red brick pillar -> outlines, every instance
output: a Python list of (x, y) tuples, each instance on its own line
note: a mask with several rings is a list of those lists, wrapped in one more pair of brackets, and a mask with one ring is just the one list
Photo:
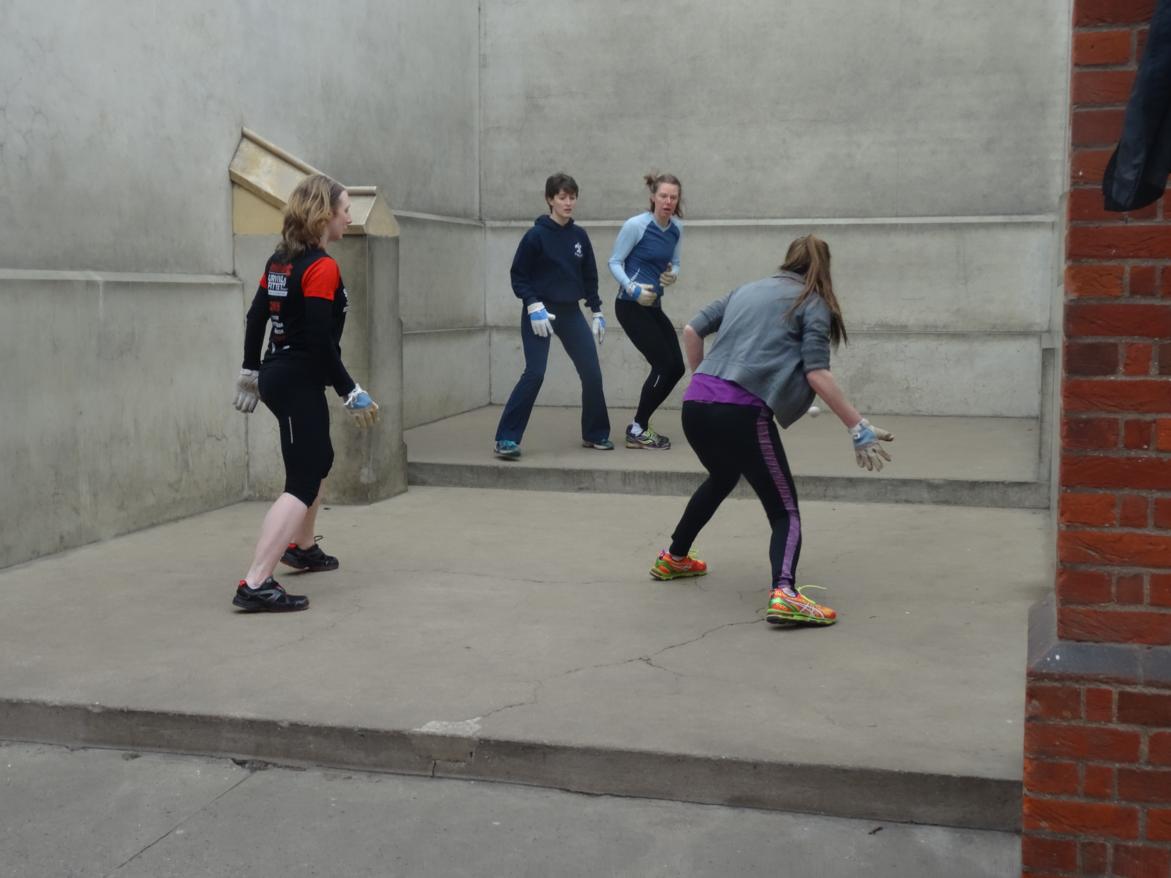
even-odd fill
[(1024, 876), (1171, 876), (1171, 220), (1160, 203), (1124, 216), (1104, 211), (1100, 180), (1121, 130), (1123, 114), (1156, 0), (1074, 0), (1072, 100), (1072, 176), (1067, 225), (1056, 594), (1032, 614), (1026, 712), (1022, 854)]

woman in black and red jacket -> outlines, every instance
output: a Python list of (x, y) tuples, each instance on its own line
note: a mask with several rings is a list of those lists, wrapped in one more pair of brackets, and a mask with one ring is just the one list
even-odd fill
[[(246, 320), (243, 368), (237, 382), (236, 409), (251, 413), (260, 399), (277, 417), (286, 478), (284, 490), (265, 516), (251, 567), (236, 589), (233, 604), (246, 612), (303, 610), (309, 606), (308, 597), (288, 594), (272, 575), (278, 560), (296, 569), (316, 571), (337, 569), (338, 561), (315, 544), (314, 529), (321, 498), (320, 488), (335, 458), (330, 438), (325, 386), (332, 386), (359, 426), (369, 426), (376, 420), (378, 406), (350, 376), (341, 359), (340, 341), (348, 309), (348, 296), (336, 261), (324, 251), (327, 244), (340, 239), (350, 222), (350, 199), (344, 187), (322, 175), (311, 175), (296, 186), (285, 209), (281, 242), (267, 263)], [(266, 324), (272, 323), (264, 363), (259, 362)]]

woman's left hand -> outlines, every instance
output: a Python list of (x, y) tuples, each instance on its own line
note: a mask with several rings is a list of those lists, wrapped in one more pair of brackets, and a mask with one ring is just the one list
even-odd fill
[(671, 270), (667, 270), (662, 272), (659, 278), (660, 285), (663, 287), (668, 287), (677, 281), (677, 275)]

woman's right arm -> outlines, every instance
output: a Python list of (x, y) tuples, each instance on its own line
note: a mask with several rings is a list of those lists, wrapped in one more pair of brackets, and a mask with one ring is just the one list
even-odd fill
[(531, 231), (525, 233), (518, 245), (510, 270), (511, 285), (515, 295), (520, 298), (526, 307), (537, 302), (541, 301), (541, 297), (534, 288), (531, 281), (533, 263), (540, 255), (540, 249)]
[(244, 356), (242, 368), (252, 370), (258, 370), (260, 366), (260, 359), (266, 326), (268, 321), (267, 290), (264, 284), (265, 279), (263, 276), (252, 303), (246, 315), (246, 320), (244, 342)]
[(619, 299), (637, 299), (637, 292), (631, 294), (630, 289), (634, 283), (627, 275), (625, 269), (625, 262), (630, 253), (638, 242), (642, 231), (637, 221), (639, 217), (632, 217), (624, 223), (615, 241), (608, 263), (610, 272), (621, 288)]

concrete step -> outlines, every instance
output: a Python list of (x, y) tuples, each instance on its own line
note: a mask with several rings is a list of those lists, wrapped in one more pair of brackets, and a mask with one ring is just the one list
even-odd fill
[[(1049, 506), (1049, 488), (1042, 472), (1038, 423), (1035, 419), (896, 416), (874, 415), (871, 420), (896, 434), (889, 450), (894, 460), (878, 473), (857, 469), (847, 435), (837, 418), (828, 413), (816, 418), (806, 417), (781, 434), (801, 500), (833, 500), (1043, 509)], [(704, 472), (682, 433), (679, 410), (661, 410), (654, 419), (655, 430), (672, 438), (673, 448), (666, 452), (625, 449), (620, 439), (633, 414), (630, 410), (610, 410), (615, 452), (600, 452), (580, 447), (579, 410), (553, 407), (536, 407), (522, 444), (523, 456), (517, 461), (500, 461), (492, 455), (493, 439), (502, 408), (491, 405), (406, 431), (409, 479), (413, 485), (690, 496)], [(733, 496), (751, 497), (751, 489), (743, 481)]]
[(842, 621), (827, 629), (791, 629), (765, 624), (768, 526), (756, 500), (727, 500), (696, 546), (712, 570), (701, 579), (657, 583), (646, 572), (682, 507), (680, 499), (651, 496), (415, 488), (373, 506), (324, 508), (317, 525), (342, 568), (328, 574), (280, 576), (287, 588), (313, 598), (308, 613), (249, 617), (230, 610), (231, 591), (247, 560), (266, 504), (243, 504), (0, 570), (0, 739), (227, 756), (272, 762), (511, 782), (579, 791), (991, 830), (1015, 831), (1019, 818), (1027, 608), (1049, 589), (1043, 512), (935, 506), (806, 502), (800, 580), (824, 585)]
[[(778, 875), (825, 878), (1004, 878), (1021, 872), (1020, 837), (1015, 834), (824, 817), (611, 796), (580, 795), (507, 783), (481, 783), (321, 769), (291, 770), (205, 757), (114, 752), (0, 742), (0, 826), (4, 826), (5, 878), (190, 878), (200, 876), (395, 878), (599, 878), (774, 878)], [(266, 831), (247, 831), (262, 814)]]
[[(192, 876), (345, 876), (349, 878), (475, 878), (479, 876), (551, 876), (555, 878), (776, 878), (777, 874), (826, 878), (1000, 878), (1021, 873), (1020, 840), (1017, 834), (824, 817), (631, 798), (576, 794), (524, 786), (319, 769), (289, 770), (243, 761), (0, 742), (0, 826), (4, 827), (5, 878), (188, 878)], [(264, 815), (265, 832), (248, 832), (257, 815)]]

